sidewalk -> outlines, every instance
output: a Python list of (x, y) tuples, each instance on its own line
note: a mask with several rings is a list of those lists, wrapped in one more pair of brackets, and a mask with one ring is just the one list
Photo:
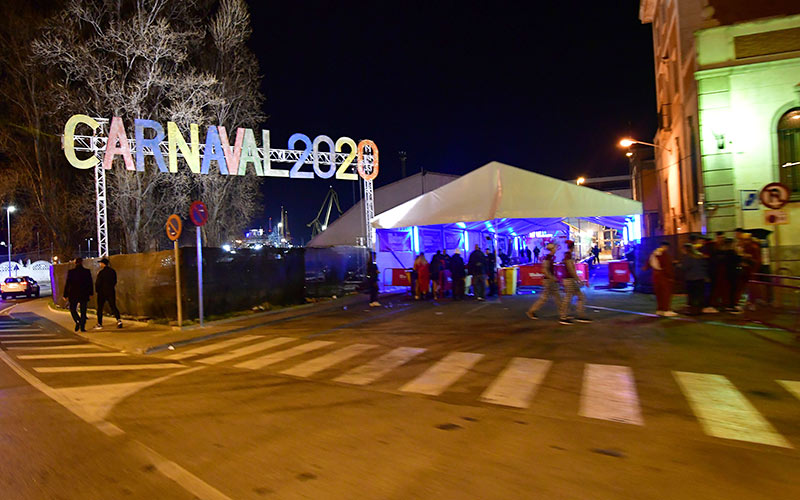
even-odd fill
[[(181, 329), (164, 325), (123, 320), (124, 328), (118, 330), (112, 316), (102, 330), (93, 330), (96, 320), (95, 315), (89, 315), (86, 332), (75, 333), (90, 342), (119, 351), (140, 354), (156, 352), (167, 349), (170, 345), (177, 346), (201, 341), (256, 326), (319, 313), (326, 311), (367, 303), (369, 299), (366, 294), (355, 294), (336, 299), (294, 306), (274, 311), (262, 312), (205, 323), (204, 327), (193, 325)], [(12, 316), (24, 321), (46, 323), (71, 333), (74, 332), (74, 323), (68, 310), (53, 309), (49, 297), (35, 300), (18, 303), (7, 311)], [(392, 295), (385, 295), (381, 298), (387, 298)]]

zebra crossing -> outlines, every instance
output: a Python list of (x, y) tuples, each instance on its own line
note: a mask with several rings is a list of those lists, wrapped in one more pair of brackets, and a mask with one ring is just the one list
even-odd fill
[[(162, 371), (170, 369), (175, 370), (185, 368), (183, 364), (175, 363), (143, 361), (125, 353), (107, 350), (73, 336), (48, 332), (37, 325), (26, 323), (11, 317), (3, 316), (0, 320), (0, 345), (7, 351), (13, 353), (15, 358), (21, 361), (35, 364), (31, 368), (33, 372), (43, 374), (110, 372), (146, 372), (152, 370)], [(64, 361), (82, 363), (64, 365)], [(39, 366), (40, 362), (49, 362), (47, 366)]]
[[(254, 335), (211, 342), (182, 353), (168, 355), (166, 359), (181, 359), (208, 365), (217, 365), (230, 362), (235, 369), (258, 370), (280, 364), (275, 373), (298, 378), (322, 377), (336, 383), (357, 386), (366, 386), (383, 381), (392, 373), (428, 351), (424, 348), (407, 346), (391, 348), (373, 344), (358, 343), (345, 345), (335, 342), (282, 337), (267, 339)], [(721, 375), (673, 371), (672, 377), (698, 421), (702, 430), (709, 436), (787, 448), (795, 447), (782, 436), (728, 378)], [(647, 425), (641, 406), (634, 371), (630, 366), (588, 363), (583, 368), (578, 413), (581, 417), (638, 426)], [(489, 375), (491, 380), (478, 398), (482, 403), (523, 410), (535, 406), (537, 393), (556, 363), (550, 360), (520, 357), (512, 357), (498, 373)], [(414, 368), (421, 367), (411, 379), (392, 392), (441, 397), (486, 358), (482, 353), (454, 351), (432, 359), (421, 360)], [(775, 380), (776, 386), (795, 396), (800, 404), (800, 381)]]

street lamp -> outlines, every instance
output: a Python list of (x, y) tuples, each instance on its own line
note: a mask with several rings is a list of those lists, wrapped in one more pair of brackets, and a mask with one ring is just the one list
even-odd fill
[(88, 238), (87, 241), (87, 245), (88, 257), (91, 258), (91, 243), (93, 240), (93, 238)]
[(622, 147), (627, 148), (635, 144), (640, 144), (663, 149), (671, 153), (670, 149), (663, 146), (657, 144), (640, 141), (628, 138), (623, 138), (625, 139), (620, 140), (619, 145)]
[(580, 186), (581, 185), (585, 183), (585, 178), (583, 177), (578, 177), (576, 180), (576, 185)]
[(10, 213), (15, 212), (17, 207), (10, 205), (6, 208), (7, 214), (7, 234), (8, 246), (7, 244), (8, 250), (8, 269), (9, 277), (11, 277), (11, 250), (12, 246), (11, 243), (10, 220)]

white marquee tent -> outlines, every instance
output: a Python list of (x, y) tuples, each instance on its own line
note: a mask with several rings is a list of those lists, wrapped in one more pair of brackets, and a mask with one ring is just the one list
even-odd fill
[(624, 227), (626, 217), (642, 213), (642, 203), (633, 200), (497, 162), (491, 162), (447, 184), (381, 213), (371, 220), (372, 226), (378, 229), (384, 229), (439, 225), (445, 228), (484, 229), (488, 222), (492, 232), (522, 235), (550, 226), (569, 218), (580, 218), (618, 229)]

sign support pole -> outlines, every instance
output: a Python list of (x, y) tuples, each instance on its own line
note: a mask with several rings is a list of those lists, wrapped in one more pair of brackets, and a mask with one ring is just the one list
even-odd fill
[(174, 256), (175, 268), (176, 290), (177, 316), (178, 323), (179, 329), (182, 329), (182, 300), (180, 274), (180, 262), (178, 242), (176, 239), (174, 242)]
[(198, 282), (198, 295), (199, 317), (199, 323), (202, 328), (203, 324), (203, 279), (202, 256), (201, 226), (196, 226), (197, 260)]

